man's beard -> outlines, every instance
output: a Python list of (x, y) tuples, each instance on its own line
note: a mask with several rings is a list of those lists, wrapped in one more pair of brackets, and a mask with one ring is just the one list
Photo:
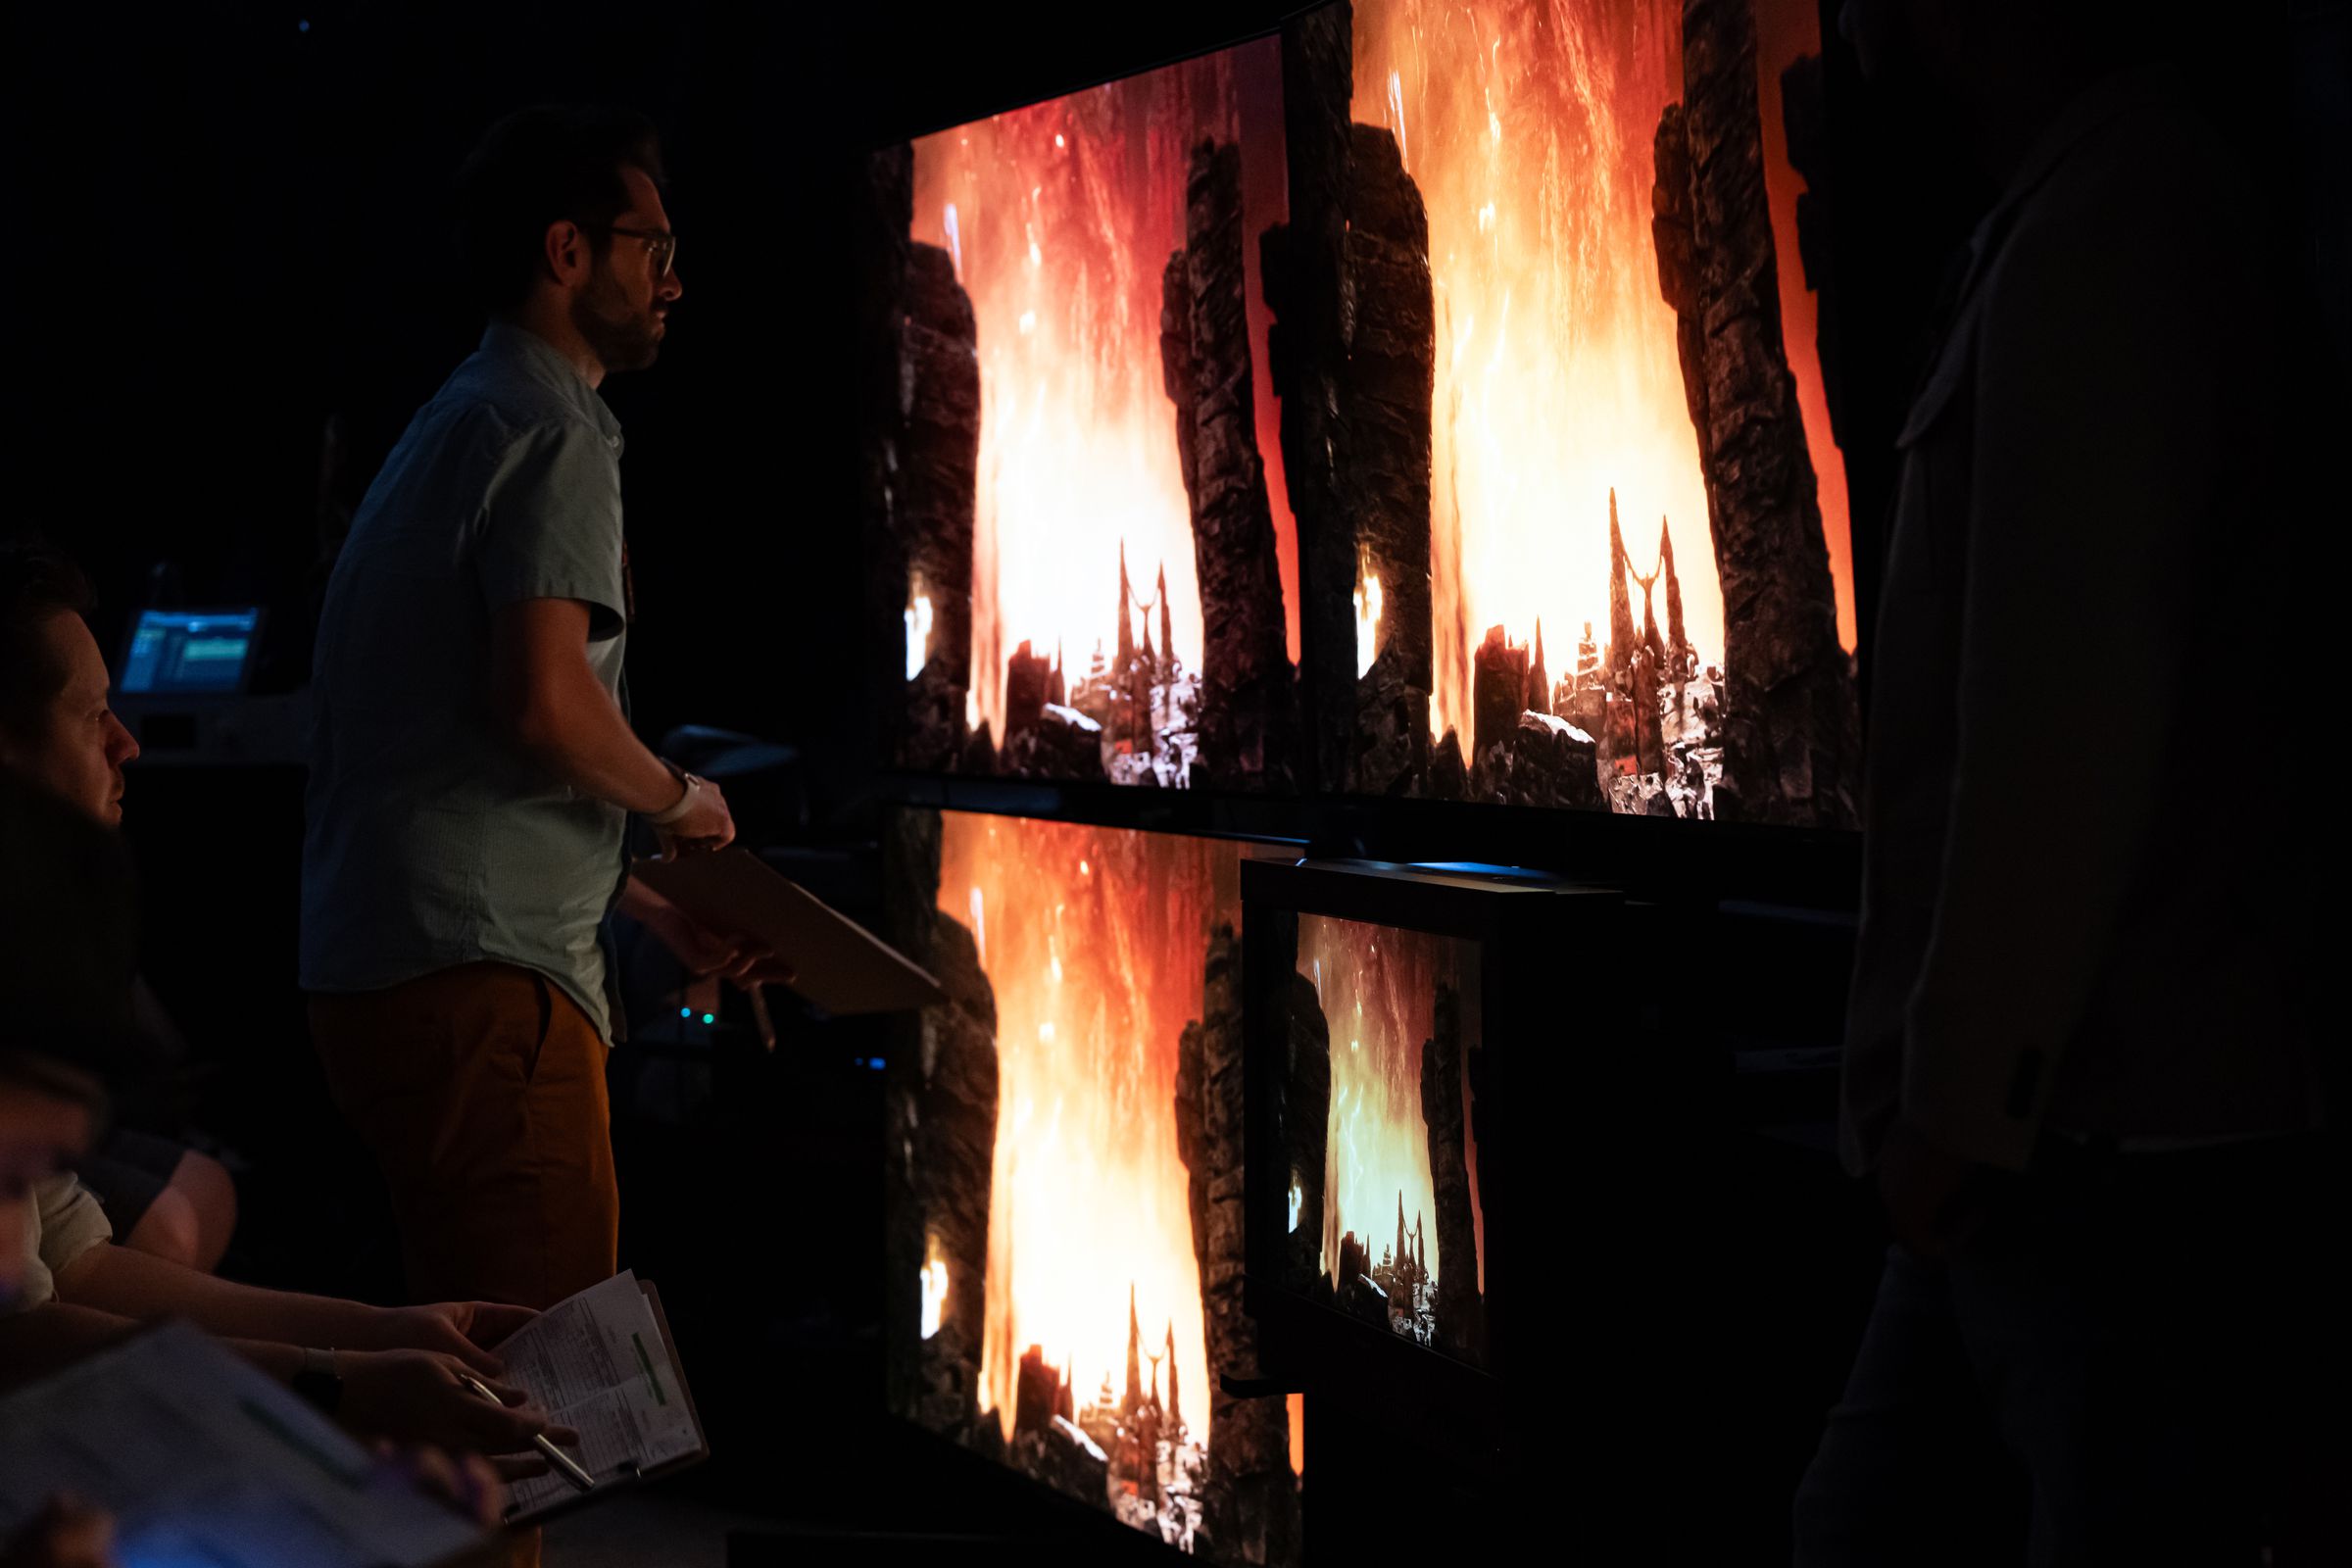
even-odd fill
[(662, 332), (660, 320), (651, 308), (642, 313), (632, 313), (611, 275), (600, 270), (594, 288), (573, 300), (570, 314), (574, 325), (609, 373), (649, 368), (658, 358)]

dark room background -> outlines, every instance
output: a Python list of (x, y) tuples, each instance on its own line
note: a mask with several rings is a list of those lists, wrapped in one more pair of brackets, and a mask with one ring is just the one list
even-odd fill
[[(142, 604), (268, 604), (274, 622), (256, 690), (299, 687), (331, 541), (415, 410), (472, 346), (481, 323), (460, 290), (443, 196), (462, 154), (501, 113), (542, 100), (612, 100), (650, 113), (663, 132), (683, 291), (660, 366), (605, 388), (628, 437), (622, 474), (639, 615), (628, 653), (635, 722), (648, 740), (688, 722), (743, 731), (799, 748), (807, 811), (797, 836), (854, 857), (872, 833), (873, 697), (862, 685), (854, 252), (842, 235), (867, 148), (1269, 29), (1294, 6), (1222, 0), (1152, 6), (615, 4), (608, 0), (270, 0), (267, 3), (15, 6), (0, 48), (1, 217), (0, 524), (41, 527), (90, 569), (102, 597), (95, 629), (111, 660)], [(293, 981), (302, 783), (299, 768), (135, 770), (124, 818), (147, 887), (147, 975), (199, 1048), (186, 1094), (224, 1140), (249, 1157), (247, 1272), (271, 1282), (380, 1295), (398, 1285), (366, 1170), (324, 1103)], [(1848, 472), (1865, 652), (1893, 441), (1943, 266), (1988, 196), (1950, 168), (1889, 147), (1824, 3), (1837, 288), (1822, 295), (1825, 368)], [(1724, 1343), (1781, 1422), (1752, 1493), (1723, 1504), (1770, 1527), (1861, 1318), (1874, 1269), (1868, 1202), (1807, 1154), (1753, 1164), (1696, 1223), (1745, 1231), (1726, 1259)], [(712, 1203), (731, 1217), (696, 1242), (708, 1256), (753, 1257), (753, 1283), (824, 1247), (854, 1274), (880, 1237), (858, 1160), (874, 1156), (861, 1081), (814, 1068), (746, 1098), (801, 1120), (741, 1131), (751, 1152), (679, 1174), (678, 1207)], [(2215, 71), (2289, 157), (2272, 166), (2307, 212), (2320, 341), (2346, 341), (2345, 7), (2283, 5), (2309, 80), (2279, 83), (2269, 24), (2214, 42), (2266, 63)], [(1835, 1046), (1847, 937), (1834, 918), (1788, 935), (1792, 967), (1758, 948), (1720, 955), (1720, 989), (1772, 999), (1746, 1026), (1759, 1046)], [(1721, 1114), (1761, 1123), (1821, 1115), (1835, 1053), (1797, 1075), (1750, 1080)], [(838, 1400), (865, 1396), (837, 1364)]]

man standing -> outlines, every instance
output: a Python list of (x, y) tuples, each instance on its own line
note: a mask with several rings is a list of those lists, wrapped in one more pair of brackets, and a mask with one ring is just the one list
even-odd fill
[(1874, 84), (1960, 138), (2000, 197), (1976, 231), (1936, 356), (1899, 437), (1904, 459), (1872, 656), (1863, 911), (1847, 1024), (1842, 1141), (1849, 1170), (1874, 1173), (1896, 1240), (1850, 1378), (1795, 1503), (1796, 1561), (1802, 1565), (1943, 1562), (1960, 1523), (1997, 1510), (1949, 1464), (1951, 1436), (1978, 1423), (1994, 1432), (2026, 1487), (2024, 1558), (2034, 1564), (2343, 1562), (2313, 1502), (2336, 1498), (2321, 1435), (2339, 1421), (2344, 1366), (2325, 1063), (2307, 991), (2319, 831), (2272, 801), (2233, 801), (2216, 783), (2296, 732), (2295, 687), (2259, 659), (2209, 656), (2192, 631), (2249, 603), (2298, 632), (2300, 552), (2270, 553), (2257, 540), (2328, 514), (2295, 491), (2304, 445), (2268, 210), (2209, 114), (2209, 84), (2132, 52), (2166, 9), (2092, 0), (1847, 0), (1842, 24)]
[(388, 1178), (412, 1293), (549, 1305), (615, 1271), (618, 1210), (604, 1072), (617, 1019), (600, 926), (617, 905), (710, 965), (710, 940), (625, 874), (626, 817), (643, 814), (671, 845), (715, 849), (734, 836), (721, 792), (659, 759), (636, 739), (624, 711), (623, 651), (632, 610), (617, 473), (622, 432), (596, 390), (606, 375), (652, 366), (680, 291), (654, 127), (639, 116), (602, 109), (541, 107), (515, 113), (491, 129), (459, 176), (460, 239), (489, 324), (478, 348), (416, 415), (365, 498), (327, 588), (315, 663), (316, 715), (304, 863), (301, 978), (330, 1089)]

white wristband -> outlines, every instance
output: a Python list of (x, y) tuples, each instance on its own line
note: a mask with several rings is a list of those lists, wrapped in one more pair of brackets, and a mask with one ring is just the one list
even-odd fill
[(649, 816), (647, 820), (656, 827), (666, 827), (682, 819), (690, 810), (700, 795), (702, 782), (698, 777), (673, 766), (684, 787), (678, 800), (662, 811)]

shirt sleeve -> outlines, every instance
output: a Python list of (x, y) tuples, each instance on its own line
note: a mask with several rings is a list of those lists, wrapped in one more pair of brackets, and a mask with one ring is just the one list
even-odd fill
[(55, 1276), (89, 1250), (112, 1241), (112, 1227), (95, 1197), (72, 1175), (56, 1175), (33, 1184), (22, 1288), (5, 1309), (17, 1313), (44, 1303), (55, 1297)]
[(2198, 603), (2199, 563), (2240, 546), (2246, 520), (2230, 515), (2229, 389), (2246, 370), (2222, 301), (2242, 298), (2246, 282), (2230, 261), (2221, 203), (2183, 201), (2199, 182), (2151, 155), (2143, 167), (2115, 159), (2073, 191), (2046, 193), (2040, 224), (2021, 228), (1988, 287), (1981, 344), (1958, 679), (1957, 759), (1933, 933), (1905, 1016), (1903, 1113), (1931, 1137), (1970, 1158), (2014, 1170), (2031, 1159), (2066, 1048), (2087, 1017), (2137, 877), (2152, 856), (2159, 776), (2180, 717), (2176, 701), (2200, 615), (2234, 608)]
[(622, 529), (617, 459), (606, 438), (582, 420), (559, 420), (526, 428), (516, 435), (500, 462), (489, 489), (486, 525), (476, 566), (484, 601), (492, 611), (529, 599), (575, 600), (590, 606), (592, 641), (610, 637), (624, 629), (627, 609), (621, 563)]

